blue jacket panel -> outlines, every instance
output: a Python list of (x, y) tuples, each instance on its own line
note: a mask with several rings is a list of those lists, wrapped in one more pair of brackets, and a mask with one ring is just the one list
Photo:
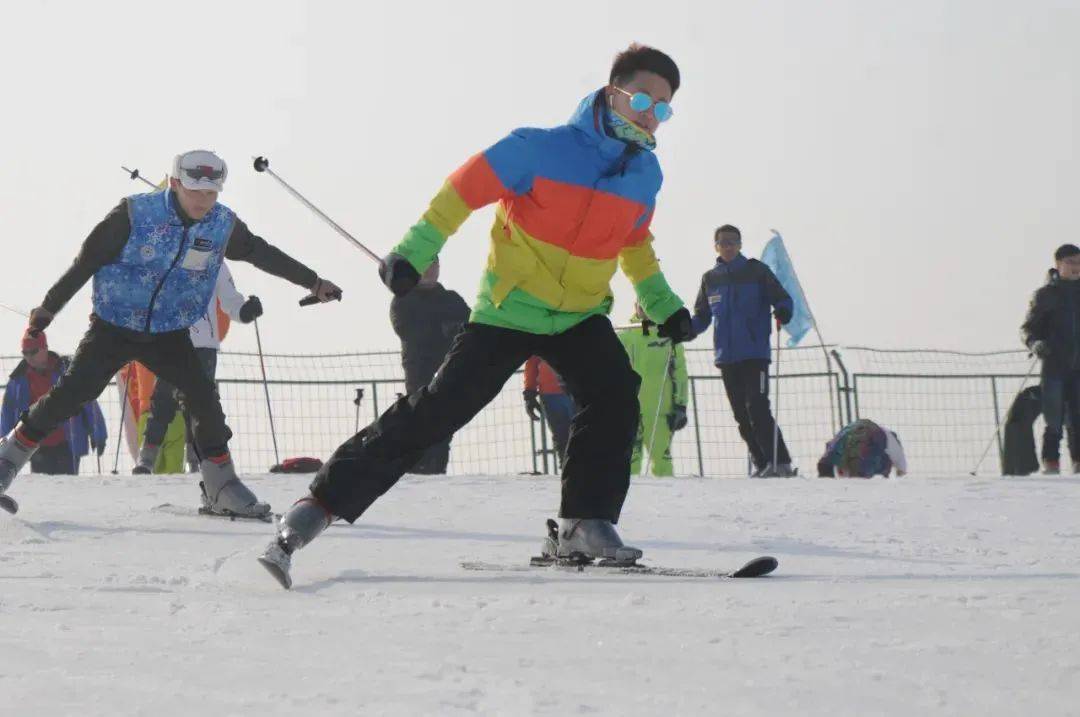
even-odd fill
[[(104, 446), (108, 436), (105, 420), (97, 401), (91, 401), (83, 406), (79, 412), (65, 423), (63, 427), (73, 456), (79, 458), (88, 454), (92, 446)], [(7, 435), (17, 424), (21, 415), (30, 408), (30, 392), (29, 381), (27, 377), (28, 365), (23, 360), (11, 374), (5, 389), (0, 416), (0, 434)], [(58, 356), (60, 361), (58, 368), (52, 377), (54, 387), (68, 367), (68, 360)]]
[(711, 323), (713, 327), (714, 361), (717, 366), (748, 360), (771, 360), (770, 339), (772, 329), (771, 308), (790, 317), (794, 302), (765, 263), (739, 255), (728, 264), (718, 258), (715, 267), (703, 275), (693, 318), (694, 334), (701, 334)]
[(212, 297), (216, 280), (235, 221), (235, 215), (224, 205), (218, 204), (200, 221), (185, 225), (177, 210), (173, 193), (166, 191), (131, 196), (126, 199), (132, 231), (119, 259), (95, 272), (93, 284), (94, 313), (113, 325), (136, 331), (156, 334), (188, 328), (200, 318)]

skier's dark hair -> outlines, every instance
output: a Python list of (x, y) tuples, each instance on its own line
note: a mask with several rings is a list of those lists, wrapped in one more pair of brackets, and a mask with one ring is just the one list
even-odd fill
[(1054, 257), (1056, 261), (1059, 261), (1073, 256), (1080, 255), (1080, 248), (1073, 244), (1062, 244), (1055, 252)]
[(736, 234), (741, 242), (741, 233), (739, 229), (733, 225), (726, 224), (716, 229), (714, 236), (714, 242), (719, 240), (721, 233), (728, 232)]
[(673, 95), (680, 87), (680, 72), (674, 61), (666, 54), (654, 48), (633, 43), (625, 50), (617, 54), (610, 71), (609, 84), (615, 85), (629, 81), (636, 72), (643, 71), (652, 72), (664, 78), (670, 84)]

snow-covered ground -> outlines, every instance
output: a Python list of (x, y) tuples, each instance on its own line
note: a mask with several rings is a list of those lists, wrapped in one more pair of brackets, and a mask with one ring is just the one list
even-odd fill
[[(187, 477), (90, 477), (59, 479), (21, 475), (11, 490), (23, 507), (17, 517), (0, 514), (0, 713), (15, 715), (471, 715), (582, 714), (653, 715), (1080, 714), (1080, 482), (1076, 479), (910, 478), (888, 481), (700, 479), (636, 480), (620, 524), (624, 538), (645, 548), (650, 562), (671, 566), (728, 568), (762, 552), (778, 556), (782, 567), (772, 578), (740, 581), (538, 572), (477, 573), (460, 569), (460, 560), (519, 563), (535, 553), (559, 492), (556, 479), (523, 477), (406, 478), (354, 526), (336, 525), (296, 557), (293, 591), (283, 591), (253, 560), (273, 528), (154, 510), (160, 504), (194, 505), (197, 488)], [(306, 477), (252, 477), (249, 484), (281, 509), (303, 492)]]

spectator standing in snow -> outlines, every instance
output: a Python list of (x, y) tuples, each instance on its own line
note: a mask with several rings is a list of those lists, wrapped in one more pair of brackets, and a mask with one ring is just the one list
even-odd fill
[[(218, 274), (213, 295), (206, 309), (189, 331), (195, 352), (206, 375), (212, 381), (216, 378), (217, 357), (221, 342), (228, 331), (230, 318), (248, 324), (263, 314), (263, 310), (259, 297), (251, 296), (246, 299), (237, 289), (227, 264), (223, 263)], [(135, 474), (148, 474), (153, 472), (169, 426), (177, 412), (179, 396), (176, 387), (164, 380), (158, 379), (155, 384), (143, 435), (143, 442), (137, 463), (131, 472)], [(194, 449), (189, 414), (185, 410), (184, 421), (186, 429), (187, 456), (191, 473), (198, 470), (197, 453)]]
[[(4, 394), (0, 424), (0, 434), (6, 435), (17, 423), (20, 417), (35, 402), (55, 386), (68, 367), (67, 359), (49, 350), (44, 331), (32, 332), (28, 330), (22, 338), (22, 360), (10, 375)], [(94, 400), (84, 404), (78, 412), (42, 439), (38, 451), (30, 458), (31, 472), (42, 474), (78, 474), (80, 459), (92, 450), (100, 457), (105, 451), (107, 436), (105, 421), (98, 403)]]
[(785, 324), (792, 319), (793, 302), (769, 267), (755, 259), (749, 259), (741, 254), (742, 243), (739, 229), (731, 225), (723, 225), (714, 233), (714, 247), (719, 256), (714, 267), (703, 275), (695, 306), (693, 329), (698, 335), (713, 323), (714, 363), (720, 370), (725, 388), (739, 431), (747, 446), (754, 464), (756, 477), (788, 477), (796, 474), (782, 432), (779, 436), (774, 466), (774, 419), (770, 409), (768, 370), (771, 359), (771, 333), (770, 306), (779, 324)]
[(630, 358), (632, 366), (642, 379), (639, 391), (640, 419), (632, 457), (631, 470), (635, 475), (640, 472), (644, 453), (648, 452), (651, 475), (659, 477), (674, 476), (671, 448), (673, 434), (687, 426), (688, 377), (684, 348), (656, 335), (656, 326), (646, 318), (638, 305), (631, 320), (633, 326), (619, 331), (619, 337)]
[[(449, 351), (453, 341), (469, 319), (470, 308), (457, 292), (447, 289), (439, 283), (439, 263), (437, 258), (421, 276), (415, 290), (391, 300), (390, 311), (391, 324), (402, 345), (401, 355), (407, 394), (413, 394), (430, 383)], [(444, 474), (448, 466), (451, 438), (449, 437), (427, 449), (419, 461), (409, 471), (418, 474)]]
[[(1080, 410), (1080, 280), (1080, 248), (1072, 244), (1064, 244), (1056, 250), (1054, 256), (1056, 272), (1051, 274), (1048, 283), (1037, 290), (1032, 299), (1026, 318), (1021, 328), (1022, 340), (1029, 350), (1042, 361), (1041, 382), (1042, 409), (1045, 425), (1041, 455), (1044, 474), (1056, 475), (1060, 473), (1060, 445), (1063, 427), (1066, 421), (1076, 427)], [(1080, 468), (1074, 461), (1073, 470)]]
[(566, 391), (561, 378), (548, 363), (537, 356), (532, 356), (526, 362), (524, 368), (524, 386), (523, 395), (526, 411), (532, 421), (539, 421), (541, 412), (550, 428), (560, 466), (565, 460), (567, 443), (569, 439), (570, 427), (575, 410), (573, 400)]

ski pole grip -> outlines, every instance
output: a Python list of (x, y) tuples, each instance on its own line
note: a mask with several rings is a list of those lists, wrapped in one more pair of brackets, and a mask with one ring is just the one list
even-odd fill
[(310, 306), (311, 305), (320, 303), (318, 297), (314, 295), (309, 296), (305, 297), (299, 301), (299, 305), (302, 307)]

